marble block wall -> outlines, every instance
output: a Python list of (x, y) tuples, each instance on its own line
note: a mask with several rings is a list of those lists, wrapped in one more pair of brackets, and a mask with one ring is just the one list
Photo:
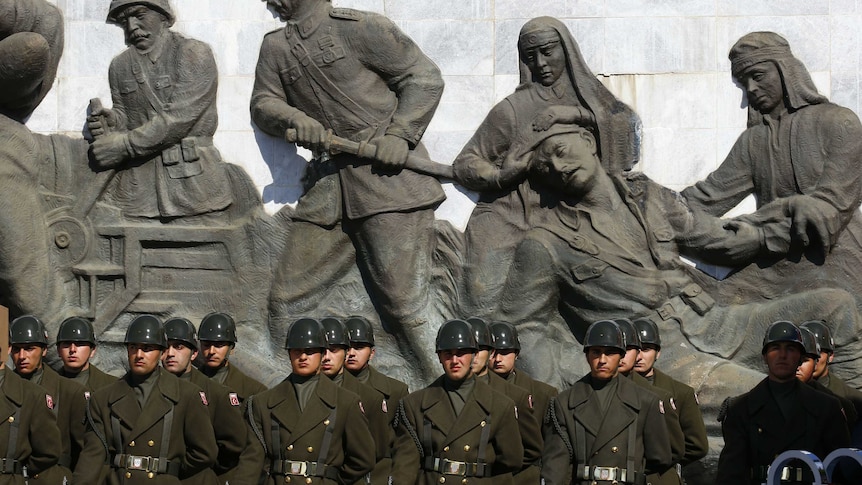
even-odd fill
[[(449, 164), (494, 104), (513, 91), (518, 81), (516, 40), (519, 29), (527, 19), (544, 14), (562, 19), (574, 34), (590, 67), (614, 93), (635, 108), (643, 120), (643, 155), (639, 168), (664, 185), (681, 190), (718, 166), (745, 125), (745, 97), (730, 77), (727, 51), (741, 35), (754, 30), (773, 30), (787, 37), (795, 54), (807, 65), (820, 91), (837, 103), (862, 113), (862, 0), (528, 0), (332, 0), (336, 6), (381, 12), (397, 22), (440, 67), (447, 83), (443, 99), (424, 139), (434, 160)], [(296, 202), (301, 190), (300, 178), (306, 152), (256, 131), (250, 120), (248, 105), (261, 38), (281, 25), (258, 0), (171, 0), (178, 19), (174, 29), (209, 43), (214, 50), (220, 73), (218, 106), (221, 120), (215, 141), (227, 161), (244, 166), (260, 190), (269, 213)], [(108, 0), (54, 0), (66, 16), (66, 48), (54, 89), (27, 124), (35, 131), (80, 136), (89, 99), (99, 97), (110, 106), (107, 73), (110, 60), (124, 48), (122, 30), (105, 22)], [(438, 209), (438, 215), (463, 229), (472, 207), (474, 195), (447, 183), (448, 200)]]

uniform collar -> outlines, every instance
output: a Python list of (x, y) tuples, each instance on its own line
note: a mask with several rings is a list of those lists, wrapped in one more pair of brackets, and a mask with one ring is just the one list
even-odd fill
[(139, 55), (148, 59), (152, 63), (156, 63), (164, 52), (169, 38), (174, 34), (169, 30), (165, 30), (162, 34), (156, 41), (151, 49), (146, 52), (139, 51), (133, 47), (134, 51)]
[(298, 32), (301, 38), (306, 39), (314, 33), (321, 23), (328, 15), (331, 8), (331, 4), (327, 2), (319, 2), (316, 8), (309, 13), (305, 17), (298, 19), (292, 19), (288, 21), (285, 27), (285, 34), (289, 39), (294, 32)]

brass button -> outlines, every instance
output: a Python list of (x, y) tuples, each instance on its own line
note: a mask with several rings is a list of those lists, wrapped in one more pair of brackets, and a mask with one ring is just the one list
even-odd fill
[(446, 452), (448, 452), (450, 448), (448, 447), (450, 446), (445, 446), (447, 447), (444, 447), (443, 451)]
[(149, 472), (147, 475), (148, 479), (151, 479), (155, 477), (153, 476), (155, 476), (153, 472)]
[(323, 422), (324, 425), (328, 426), (330, 424), (330, 420), (329, 419), (325, 419)]
[(615, 446), (611, 448), (612, 453), (617, 453), (619, 450), (619, 448)]
[(286, 476), (285, 479), (285, 483), (289, 483), (291, 482), (291, 478), (290, 476)]
[(482, 421), (481, 421), (480, 425), (481, 427), (485, 427), (486, 425), (486, 421), (484, 420)]
[(758, 433), (762, 433), (763, 432), (762, 428), (759, 427), (758, 429)]
[(13, 423), (15, 419), (14, 416), (10, 416), (8, 419), (9, 424), (10, 423)]
[(129, 445), (130, 447), (134, 447), (135, 445), (135, 441), (131, 441)]
[(308, 453), (312, 453), (314, 450), (315, 449), (311, 446), (310, 445), (307, 449)]
[(125, 477), (128, 479), (132, 478), (131, 477), (131, 473), (130, 472), (126, 472)]
[(305, 480), (306, 484), (311, 484), (313, 481), (314, 480), (310, 477), (307, 477)]
[(468, 484), (468, 479), (464, 478), (466, 479), (462, 479), (461, 483), (464, 485)]
[(470, 451), (470, 447), (469, 445), (465, 445), (463, 448), (463, 449), (465, 452), (469, 452)]
[(287, 446), (287, 451), (292, 451), (294, 447), (292, 444)]
[(153, 447), (155, 443), (154, 442), (153, 440), (149, 440), (148, 443), (147, 443), (149, 447)]
[(442, 483), (441, 484), (446, 482), (446, 478), (442, 476), (441, 476), (438, 481), (440, 482), (438, 483)]

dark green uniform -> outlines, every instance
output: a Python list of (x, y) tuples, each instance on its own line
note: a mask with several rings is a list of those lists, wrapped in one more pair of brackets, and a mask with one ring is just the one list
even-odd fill
[(52, 467), (57, 463), (62, 451), (60, 443), (60, 433), (55, 416), (48, 404), (49, 400), (43, 388), (22, 379), (9, 369), (1, 369), (0, 400), (0, 456), (13, 458), (6, 461), (0, 476), (0, 485), (26, 485), (22, 467), (26, 466), (30, 475), (40, 473)]
[(218, 383), (228, 388), (241, 403), (250, 396), (266, 390), (266, 386), (254, 379), (248, 376), (233, 364), (229, 363), (219, 369), (211, 376), (210, 371), (206, 366), (199, 369), (204, 375), (213, 379)]
[(371, 476), (371, 484), (386, 484), (391, 473), (392, 463), (392, 455), (395, 437), (394, 431), (391, 426), (394, 419), (396, 410), (401, 399), (409, 394), (408, 387), (405, 383), (385, 375), (373, 367), (368, 365), (365, 369), (354, 375), (358, 380), (375, 390), (382, 398), (381, 406), (383, 412), (387, 417), (389, 426), (387, 427), (388, 437), (388, 442), (385, 456), (377, 462)]
[[(625, 378), (615, 377), (609, 385), (617, 386), (607, 398), (606, 409), (603, 413), (598, 393), (593, 390), (591, 376), (587, 375), (552, 400), (543, 430), (545, 444), (542, 460), (542, 475), (545, 485), (592, 484), (609, 485), (615, 480), (619, 483), (640, 483), (643, 475), (669, 469), (672, 463), (671, 447), (666, 425), (660, 409), (658, 397)], [(625, 479), (606, 475), (613, 468), (627, 471)]]
[(852, 438), (852, 433), (858, 419), (854, 405), (849, 399), (838, 395), (822, 384), (813, 379), (806, 383), (814, 389), (837, 399), (840, 404), (847, 423), (848, 429)]
[(525, 372), (521, 370), (515, 369), (506, 377), (507, 381), (528, 391), (532, 399), (532, 406), (533, 412), (537, 417), (540, 422), (545, 417), (550, 400), (557, 395), (559, 391), (554, 387), (545, 383), (535, 379)]
[[(824, 459), (834, 449), (850, 446), (850, 437), (837, 399), (819, 392), (795, 380), (784, 385), (790, 386), (790, 394), (782, 400), (787, 408), (783, 410), (774, 396), (767, 378), (750, 391), (732, 400), (722, 424), (722, 431), (725, 445), (719, 456), (717, 485), (758, 485), (766, 479), (766, 468), (778, 454), (788, 450), (807, 450)], [(807, 481), (786, 483), (811, 483), (811, 479)], [(783, 413), (788, 413), (789, 417), (785, 418)]]
[(84, 386), (90, 391), (94, 391), (112, 384), (118, 380), (118, 378), (102, 371), (92, 364), (91, 363), (87, 370), (81, 372), (81, 373), (73, 375), (68, 373), (61, 367), (58, 372), (61, 376), (72, 380)]
[(444, 386), (445, 377), (440, 377), (427, 388), (413, 393), (402, 399), (395, 422), (396, 444), (393, 460), (393, 484), (469, 484), (504, 485), (513, 483), (512, 474), (522, 469), (524, 452), (520, 438), (514, 402), (485, 383), (477, 381), (460, 414), (456, 413)]
[[(369, 386), (363, 384), (354, 376), (348, 372), (343, 372), (340, 377), (340, 386), (344, 389), (352, 392), (358, 396), (363, 404), (363, 409), (369, 425), (369, 429), (375, 442), (375, 465), (389, 455), (389, 451), (391, 432), (391, 425), (388, 413), (384, 411), (383, 399), (380, 394)], [(380, 484), (385, 484), (388, 480), (388, 474), (385, 480)], [(337, 383), (337, 379), (332, 380)], [(376, 485), (377, 482), (371, 482)]]
[(150, 485), (179, 484), (181, 479), (193, 476), (215, 464), (218, 450), (208, 412), (201, 395), (190, 387), (182, 384), (176, 376), (160, 368), (155, 371), (158, 380), (152, 388), (151, 393), (143, 408), (139, 404), (128, 374), (110, 386), (93, 393), (89, 401), (89, 425), (85, 437), (85, 446), (75, 470), (74, 482), (81, 484), (98, 484), (106, 459), (111, 467), (106, 483), (112, 485), (121, 483), (125, 485), (145, 484)]
[(708, 453), (708, 440), (705, 426), (694, 389), (687, 385), (672, 378), (658, 369), (654, 369), (654, 375), (653, 386), (670, 392), (673, 399), (672, 407), (676, 410), (679, 417), (679, 422), (685, 438), (685, 451), (680, 463), (684, 466), (701, 459)]
[[(516, 406), (519, 429), (524, 453), (522, 470), (513, 474), (513, 480), (516, 485), (537, 484), (540, 479), (541, 457), (543, 442), (541, 434), (540, 419), (534, 413), (532, 408), (533, 404), (532, 396), (525, 390), (506, 381), (492, 372), (488, 372), (485, 376), (481, 376), (476, 378), (489, 384), (492, 389), (503, 394), (512, 399)], [(487, 376), (487, 380), (483, 378)]]
[(335, 485), (355, 483), (372, 470), (375, 463), (374, 444), (360, 400), (356, 394), (340, 388), (324, 376), (317, 376), (318, 381), (302, 411), (294, 385), (289, 377), (273, 388), (256, 395), (245, 403), (250, 427), (248, 445), (234, 474), (235, 482), (241, 484), (256, 484), (262, 471), (266, 477), (265, 484), (302, 483)]
[(847, 399), (853, 404), (857, 417), (857, 426), (859, 423), (859, 418), (862, 418), (862, 392), (849, 386), (841, 379), (831, 373), (816, 380), (838, 396)]
[[(632, 372), (630, 376), (633, 382), (639, 386), (655, 394), (659, 399), (660, 410), (664, 415), (666, 422), (672, 453), (672, 461), (674, 465), (679, 464), (685, 453), (685, 438), (672, 394), (666, 390), (655, 386), (645, 378), (636, 372)], [(682, 480), (675, 466), (666, 470), (648, 475), (647, 482), (653, 485), (682, 485)]]
[(48, 396), (48, 403), (56, 417), (61, 437), (62, 452), (57, 465), (39, 474), (31, 474), (30, 485), (42, 484), (53, 485), (63, 483), (64, 479), (70, 480), (84, 443), (86, 403), (86, 388), (70, 380), (62, 378), (59, 374), (47, 365), (43, 365), (41, 369), (24, 379), (43, 387)]

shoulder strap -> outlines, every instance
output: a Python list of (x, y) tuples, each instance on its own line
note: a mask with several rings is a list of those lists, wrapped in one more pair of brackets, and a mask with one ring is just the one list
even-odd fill
[(14, 414), (12, 422), (10, 422), (10, 429), (6, 457), (7, 462), (12, 462), (15, 458), (17, 447), (17, 440), (20, 422), (20, 407), (16, 406), (15, 414)]
[(482, 429), (479, 444), (477, 450), (478, 477), (485, 476), (484, 471), (484, 467), (487, 447), (490, 436), (490, 430), (491, 426), (490, 413), (488, 413), (481, 424)]
[(112, 413), (111, 418), (111, 425), (114, 444), (116, 453), (120, 454), (124, 452), (124, 446), (121, 434), (121, 425), (118, 417)]
[(167, 471), (168, 463), (168, 459), (167, 459), (170, 441), (170, 437), (171, 433), (175, 407), (174, 403), (165, 398), (171, 406), (170, 410), (164, 417), (161, 443), (160, 447), (158, 471), (160, 473), (164, 473)]
[[(327, 463), (328, 452), (331, 445), (332, 438), (336, 421), (337, 407), (334, 407), (331, 411), (328, 420), (321, 445), (317, 461), (319, 464), (323, 464)], [(318, 466), (318, 471), (320, 476), (323, 476), (324, 467)]]
[(420, 454), (420, 459), (425, 457), (426, 453), (424, 449), (423, 444), (420, 440), (411, 422), (407, 419), (406, 412), (404, 408), (403, 399), (399, 403), (393, 424), (396, 428), (399, 422), (403, 422), (404, 426), (413, 440)]
[(132, 70), (136, 80), (142, 92), (153, 109), (158, 112), (165, 111), (165, 107), (161, 100), (158, 98), (150, 85), (149, 80), (143, 71), (143, 69), (140, 58), (142, 56), (135, 57), (136, 54), (132, 53), (130, 55)]
[(105, 450), (105, 464), (110, 464), (109, 450), (109, 446), (106, 439), (101, 430), (96, 428), (92, 415), (90, 404), (92, 402), (88, 399), (86, 400), (85, 413), (87, 421), (89, 426), (98, 438), (102, 444)]

